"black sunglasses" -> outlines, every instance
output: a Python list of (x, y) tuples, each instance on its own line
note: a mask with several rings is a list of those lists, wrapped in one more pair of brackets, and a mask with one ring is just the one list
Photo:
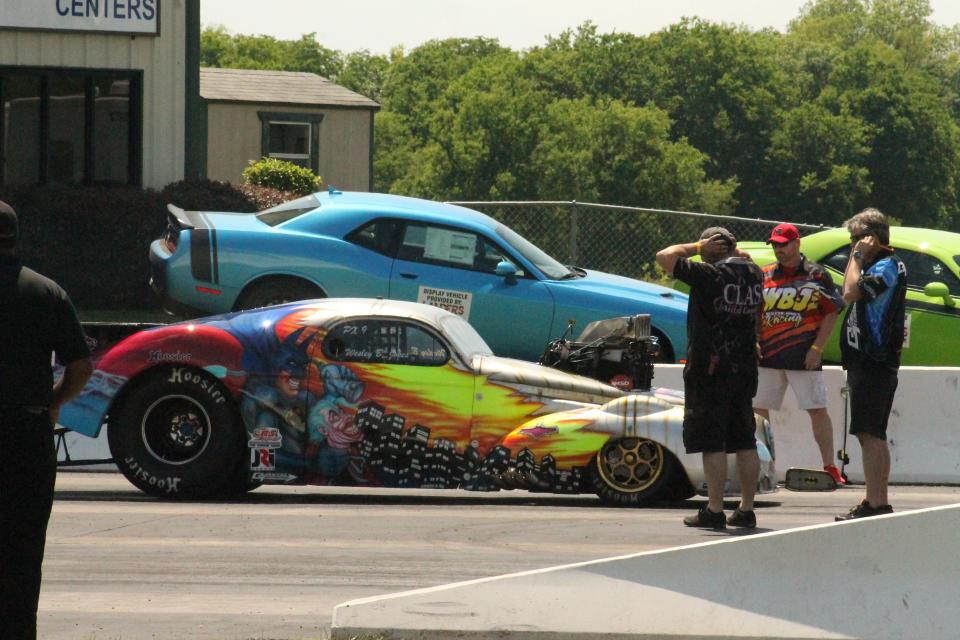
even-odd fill
[(770, 243), (772, 247), (777, 248), (785, 247), (786, 246), (790, 244), (790, 241), (784, 242), (779, 242), (771, 241)]
[(852, 242), (856, 242), (862, 239), (871, 235), (870, 233), (863, 233), (861, 234), (854, 234), (850, 235), (850, 241)]

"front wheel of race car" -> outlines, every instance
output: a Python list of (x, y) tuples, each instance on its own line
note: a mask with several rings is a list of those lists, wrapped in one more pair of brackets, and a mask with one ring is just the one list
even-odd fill
[(595, 492), (603, 501), (620, 506), (631, 506), (644, 504), (669, 497), (669, 488), (678, 461), (659, 443), (650, 439), (634, 437), (608, 440), (594, 460), (593, 479)]
[(131, 483), (151, 496), (170, 498), (206, 498), (232, 493), (244, 462), (244, 441), (238, 412), (227, 390), (216, 380), (202, 371), (177, 368), (150, 377), (129, 391), (111, 414), (108, 427), (109, 446), (117, 466)]

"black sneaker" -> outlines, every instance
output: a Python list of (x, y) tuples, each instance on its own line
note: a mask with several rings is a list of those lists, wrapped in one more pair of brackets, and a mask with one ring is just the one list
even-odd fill
[(726, 524), (734, 527), (749, 528), (756, 528), (756, 518), (754, 510), (743, 511), (738, 507), (726, 520)]
[(723, 511), (717, 513), (710, 511), (706, 505), (701, 507), (696, 514), (685, 517), (683, 521), (686, 526), (692, 527), (711, 528), (717, 530), (725, 529), (726, 525), (726, 520)]
[(894, 513), (891, 505), (881, 505), (876, 507), (872, 506), (865, 499), (862, 502), (854, 507), (846, 514), (834, 517), (837, 522)]

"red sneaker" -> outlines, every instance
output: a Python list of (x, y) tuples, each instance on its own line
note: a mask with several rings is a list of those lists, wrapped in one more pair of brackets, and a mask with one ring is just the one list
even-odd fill
[(832, 476), (838, 486), (842, 486), (846, 484), (846, 481), (843, 477), (839, 469), (835, 465), (831, 464), (824, 467), (824, 470)]

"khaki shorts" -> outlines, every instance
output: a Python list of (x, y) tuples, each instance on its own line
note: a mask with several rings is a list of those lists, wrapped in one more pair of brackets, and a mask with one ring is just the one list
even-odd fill
[(753, 407), (759, 409), (780, 410), (787, 385), (791, 387), (797, 399), (799, 408), (803, 410), (819, 409), (827, 407), (827, 393), (822, 371), (798, 370), (785, 370), (760, 367), (757, 391), (753, 400)]

